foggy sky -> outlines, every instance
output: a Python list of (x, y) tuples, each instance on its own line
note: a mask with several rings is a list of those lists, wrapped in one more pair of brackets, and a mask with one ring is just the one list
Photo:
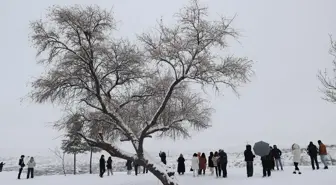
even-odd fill
[[(335, 105), (326, 102), (321, 99), (322, 94), (318, 91), (319, 83), (316, 76), (319, 69), (330, 68), (333, 59), (328, 53), (330, 43), (328, 34), (336, 33), (336, 18), (333, 13), (336, 2), (332, 0), (285, 0), (279, 1), (257, 0), (202, 0), (209, 5), (212, 19), (221, 14), (230, 17), (237, 16), (233, 23), (234, 27), (241, 31), (242, 36), (238, 42), (234, 41), (230, 43), (229, 52), (239, 56), (246, 56), (256, 61), (254, 68), (256, 75), (252, 78), (252, 82), (239, 89), (241, 97), (237, 97), (229, 90), (225, 90), (222, 96), (209, 91), (207, 96), (212, 102), (212, 106), (216, 110), (212, 118), (213, 127), (203, 132), (193, 134), (193, 138), (188, 140), (160, 140), (152, 139), (146, 140), (146, 147), (148, 151), (169, 150), (180, 152), (188, 150), (216, 149), (223, 148), (227, 151), (242, 150), (247, 142), (252, 143), (259, 140), (264, 140), (284, 147), (288, 147), (295, 142), (305, 146), (311, 141), (323, 140), (327, 144), (336, 144)], [(97, 4), (104, 8), (113, 9), (117, 20), (119, 20), (119, 35), (135, 38), (135, 34), (143, 32), (154, 26), (161, 17), (168, 23), (172, 23), (172, 15), (188, 2), (187, 0), (90, 0), (33, 0), (29, 1), (11, 0), (2, 0), (0, 4), (0, 30), (1, 42), (0, 47), (1, 65), (0, 82), (1, 86), (0, 97), (0, 156), (27, 154), (31, 155), (48, 154), (48, 148), (53, 148), (59, 144), (61, 134), (50, 127), (50, 123), (58, 119), (61, 115), (59, 109), (49, 104), (41, 105), (20, 101), (30, 90), (28, 82), (41, 73), (43, 69), (36, 65), (36, 52), (29, 41), (29, 21), (42, 18), (49, 6), (56, 4), (61, 5), (84, 4)]]

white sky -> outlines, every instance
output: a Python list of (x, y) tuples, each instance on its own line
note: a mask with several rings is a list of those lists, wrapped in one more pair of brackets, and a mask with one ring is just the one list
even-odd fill
[[(330, 43), (328, 34), (336, 32), (336, 18), (333, 13), (336, 6), (336, 1), (330, 0), (283, 0), (279, 1), (259, 0), (202, 0), (207, 3), (213, 16), (220, 14), (229, 16), (238, 15), (233, 25), (242, 31), (243, 37), (238, 42), (232, 42), (230, 50), (234, 54), (249, 57), (257, 62), (254, 67), (256, 74), (251, 83), (240, 89), (241, 97), (239, 99), (229, 91), (225, 92), (225, 96), (217, 96), (213, 93), (209, 94), (216, 112), (213, 116), (213, 127), (203, 132), (194, 134), (192, 139), (183, 141), (159, 140), (147, 140), (146, 147), (151, 151), (168, 150), (181, 151), (200, 150), (204, 148), (223, 148), (227, 151), (234, 150), (243, 150), (246, 143), (262, 140), (285, 147), (289, 146), (294, 142), (307, 145), (310, 140), (316, 142), (319, 138), (329, 144), (336, 143), (335, 105), (326, 102), (321, 99), (322, 94), (318, 90), (319, 83), (316, 77), (317, 71), (326, 67), (331, 67), (332, 58), (328, 53)], [(28, 39), (29, 29), (28, 25), (29, 21), (39, 19), (45, 14), (48, 7), (55, 4), (61, 5), (80, 4), (96, 4), (108, 9), (113, 7), (117, 20), (120, 20), (120, 34), (131, 38), (152, 26), (162, 17), (167, 22), (171, 21), (172, 14), (189, 1), (185, 0), (79, 0), (33, 0), (29, 1), (17, 0), (2, 0), (0, 8), (1, 40), (0, 50), (1, 62), (0, 84), (2, 88), (0, 92), (0, 156), (25, 154), (30, 155), (45, 154), (49, 148), (54, 148), (59, 142), (56, 138), (61, 134), (51, 128), (47, 123), (57, 120), (61, 113), (50, 105), (37, 105), (27, 102), (21, 103), (20, 99), (28, 93), (29, 89), (28, 82), (43, 70), (35, 64), (35, 52)]]

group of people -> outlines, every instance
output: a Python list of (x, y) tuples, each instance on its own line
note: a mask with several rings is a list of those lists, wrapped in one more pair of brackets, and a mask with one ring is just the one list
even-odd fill
[[(214, 153), (210, 152), (209, 156), (207, 159), (205, 153), (194, 153), (191, 162), (191, 171), (193, 171), (193, 176), (204, 175), (207, 165), (210, 171), (210, 175), (214, 175), (214, 172), (216, 172), (216, 177), (220, 177), (222, 173), (223, 178), (227, 178), (227, 164), (228, 162), (227, 155), (223, 150), (219, 150)], [(263, 177), (271, 177), (271, 171), (275, 170), (275, 167), (278, 171), (283, 169), (283, 164), (281, 160), (282, 152), (276, 145), (272, 145), (274, 147), (270, 146), (269, 155), (260, 156), (262, 165), (263, 173)], [(327, 158), (327, 150), (325, 146), (320, 139), (318, 142), (319, 147), (310, 142), (306, 150), (311, 160), (312, 170), (319, 169), (319, 165), (318, 163), (317, 156), (320, 155), (321, 161), (324, 165), (324, 169), (328, 169)], [(252, 177), (253, 175), (254, 160), (256, 156), (253, 153), (251, 145), (246, 145), (246, 148), (244, 152), (244, 158), (246, 165), (247, 177)], [(301, 160), (301, 149), (299, 145), (295, 143), (291, 148), (293, 156), (293, 160), (294, 168), (293, 174), (301, 174), (299, 167)], [(181, 153), (177, 161), (178, 164), (177, 171), (179, 175), (183, 175), (186, 170), (185, 163), (185, 159)]]
[[(36, 163), (34, 159), (34, 157), (30, 157), (30, 158), (27, 164), (28, 167), (27, 172), (27, 179), (32, 178), (34, 178), (34, 169), (36, 165)], [(24, 160), (25, 156), (23, 155), (22, 154), (19, 160), (19, 163), (18, 164), (20, 168), (19, 169), (18, 177), (16, 178), (21, 179), (21, 175), (24, 167), (26, 166)]]
[[(281, 158), (282, 152), (278, 149), (276, 145), (272, 147), (274, 148), (270, 147), (270, 151), (268, 155), (261, 156), (262, 165), (263, 169), (263, 177), (271, 176), (271, 171), (275, 170), (275, 165), (278, 170), (283, 168)], [(323, 144), (321, 140), (318, 140), (319, 147), (310, 142), (306, 150), (311, 160), (312, 170), (319, 169), (319, 165), (318, 163), (317, 156), (320, 155), (321, 161), (324, 165), (324, 169), (328, 169), (327, 158), (327, 150), (325, 144)], [(293, 160), (294, 168), (293, 174), (301, 174), (299, 167), (301, 160), (301, 149), (298, 144), (294, 143), (291, 148), (293, 156)], [(246, 163), (247, 176), (252, 178), (253, 174), (253, 161), (255, 157), (252, 151), (250, 145), (247, 145), (244, 154), (245, 159)], [(316, 169), (315, 167), (316, 164)]]
[[(193, 176), (195, 177), (203, 174), (204, 176), (207, 166), (210, 170), (210, 175), (216, 174), (216, 177), (220, 177), (227, 178), (227, 167), (228, 161), (227, 154), (221, 149), (220, 151), (210, 152), (208, 159), (204, 153), (194, 153), (192, 158), (190, 171), (193, 171)], [(276, 170), (283, 170), (283, 165), (281, 159), (282, 153), (280, 149), (279, 150), (275, 144), (270, 149), (269, 154), (261, 157), (263, 173), (263, 177), (267, 177), (271, 176), (271, 171)], [(318, 156), (319, 154), (322, 164), (324, 165), (324, 169), (328, 169), (327, 159), (328, 155), (326, 147), (321, 140), (318, 140), (318, 147), (311, 142), (309, 144), (306, 150), (311, 160), (312, 170), (319, 169)], [(253, 153), (251, 145), (246, 145), (246, 148), (244, 152), (244, 159), (246, 163), (247, 177), (253, 177), (253, 162), (256, 156)], [(294, 174), (301, 174), (299, 167), (301, 159), (301, 149), (298, 144), (294, 143), (291, 148), (293, 156)], [(99, 162), (100, 171), (99, 176), (103, 177), (107, 167), (107, 175), (113, 175), (112, 166), (112, 159), (110, 156), (106, 162), (104, 155), (102, 155)], [(185, 159), (181, 153), (177, 161), (178, 164), (177, 171), (179, 175), (183, 175), (186, 170), (185, 163)], [(33, 157), (30, 158), (27, 164), (28, 168), (27, 179), (34, 178), (34, 170), (36, 163)], [(127, 174), (131, 175), (132, 167), (134, 166), (136, 176), (139, 172), (139, 164), (128, 159), (126, 163)], [(19, 167), (18, 179), (21, 179), (21, 174), (25, 166), (26, 166), (24, 160), (25, 156), (21, 155), (18, 163)], [(167, 164), (165, 152), (160, 152), (159, 156), (163, 164)], [(0, 165), (0, 172), (1, 172), (5, 163), (1, 162)], [(148, 169), (143, 166), (143, 173), (148, 173)]]
[[(105, 159), (104, 155), (101, 155), (101, 157), (99, 161), (99, 167), (100, 171), (99, 175), (102, 179), (103, 177), (103, 176), (106, 171), (106, 169), (107, 167), (107, 175), (109, 176), (110, 174), (113, 175), (112, 166), (112, 157), (109, 157), (107, 161)], [(106, 167), (105, 169), (105, 165)]]

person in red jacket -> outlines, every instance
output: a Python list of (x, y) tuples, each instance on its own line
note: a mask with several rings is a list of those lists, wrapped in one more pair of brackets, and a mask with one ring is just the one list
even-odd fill
[(319, 148), (319, 153), (321, 160), (321, 161), (324, 165), (325, 166), (324, 169), (328, 169), (327, 158), (327, 151), (326, 147), (322, 142), (321, 140), (318, 140)]
[(204, 176), (205, 174), (205, 173), (207, 161), (205, 154), (206, 153), (202, 153), (201, 157), (199, 159), (199, 163), (201, 174), (202, 172)]

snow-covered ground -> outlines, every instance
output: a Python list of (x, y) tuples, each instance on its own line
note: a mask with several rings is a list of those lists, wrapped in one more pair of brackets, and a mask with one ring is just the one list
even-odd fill
[[(273, 172), (271, 177), (267, 178), (261, 178), (261, 168), (256, 168), (255, 171), (254, 177), (247, 179), (244, 168), (233, 168), (228, 170), (228, 179), (219, 178), (217, 179), (213, 176), (206, 175), (194, 178), (189, 172), (183, 176), (177, 176), (180, 185), (202, 185), (206, 184), (217, 185), (227, 184), (234, 185), (242, 184), (257, 185), (282, 185), (286, 184), (309, 185), (315, 185), (319, 184), (328, 185), (333, 185), (336, 181), (336, 168), (331, 168), (328, 170), (324, 170), (312, 171), (311, 168), (306, 167), (302, 167), (302, 175), (292, 174), (293, 167), (288, 167), (283, 171), (277, 171)], [(20, 180), (16, 179), (16, 173), (12, 172), (2, 172), (0, 175), (0, 182), (4, 185), (58, 185), (62, 184), (66, 185), (70, 184), (91, 185), (95, 184), (96, 185), (161, 185), (156, 178), (150, 174), (141, 174), (137, 176), (132, 175), (128, 176), (123, 172), (116, 173), (112, 176), (100, 178), (96, 175), (86, 175), (88, 174), (72, 176), (74, 175), (63, 176), (59, 175), (47, 176), (40, 176), (33, 179), (28, 179), (23, 178)], [(25, 177), (26, 173), (22, 175)]]
[[(37, 163), (35, 171), (37, 176), (42, 175), (50, 175), (61, 174), (63, 173), (62, 168), (61, 161), (56, 157), (52, 153), (48, 156), (34, 156)], [(242, 152), (232, 153), (228, 153), (228, 168), (244, 168), (245, 166), (243, 151)], [(77, 172), (81, 174), (89, 173), (89, 154), (77, 155)], [(0, 162), (3, 161), (7, 164), (4, 167), (4, 171), (18, 171), (18, 157), (0, 157)], [(283, 152), (282, 159), (284, 166), (293, 166), (292, 155), (289, 149), (282, 149)], [(125, 161), (121, 159), (113, 158), (113, 165), (114, 171), (125, 171)], [(179, 153), (170, 153), (167, 159), (168, 165), (175, 169), (177, 164), (176, 160), (178, 159)], [(329, 164), (336, 165), (336, 146), (328, 146), (328, 152), (330, 156)], [(73, 171), (73, 159), (71, 155), (66, 155), (66, 170), (70, 175)], [(300, 165), (305, 166), (310, 166), (310, 159), (306, 152), (303, 149)], [(101, 154), (94, 154), (93, 159), (93, 172), (98, 174), (98, 166), (99, 158)], [(189, 169), (191, 165), (192, 152), (185, 153), (187, 152), (183, 153), (186, 160), (186, 168)], [(160, 160), (157, 153), (150, 153), (158, 163)], [(260, 159), (258, 156), (255, 160), (255, 166), (260, 166)], [(208, 155), (209, 151), (204, 151)], [(26, 161), (29, 160), (27, 156)]]

